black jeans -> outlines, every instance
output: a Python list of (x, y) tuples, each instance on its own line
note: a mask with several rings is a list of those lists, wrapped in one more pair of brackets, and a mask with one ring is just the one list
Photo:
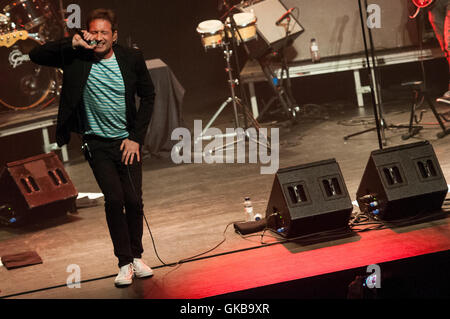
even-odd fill
[(132, 262), (134, 258), (141, 258), (143, 251), (142, 241), (143, 229), (142, 173), (142, 164), (135, 159), (132, 165), (126, 165), (121, 162), (122, 153), (119, 148), (123, 140), (113, 140), (90, 136), (86, 136), (82, 139), (88, 144), (91, 156), (88, 161), (92, 169), (97, 182), (104, 195), (106, 218), (114, 249), (114, 254), (119, 259), (118, 266), (120, 267)]

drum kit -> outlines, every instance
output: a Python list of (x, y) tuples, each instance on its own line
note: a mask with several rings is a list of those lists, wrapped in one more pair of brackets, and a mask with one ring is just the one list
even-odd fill
[[(0, 12), (0, 67), (2, 75), (0, 79), (0, 105), (12, 110), (26, 110), (38, 106), (45, 107), (51, 104), (59, 96), (61, 85), (61, 71), (47, 67), (39, 66), (30, 61), (28, 54), (32, 49), (46, 42), (60, 38), (64, 32), (64, 16), (61, 16), (53, 3), (43, 0), (9, 0)], [(62, 6), (60, 1), (60, 10)]]

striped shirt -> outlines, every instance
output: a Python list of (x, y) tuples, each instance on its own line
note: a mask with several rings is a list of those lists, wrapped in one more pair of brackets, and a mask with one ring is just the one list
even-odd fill
[(126, 128), (126, 115), (125, 86), (120, 69), (114, 54), (110, 59), (103, 59), (97, 62), (93, 63), (83, 94), (87, 123), (87, 130), (84, 134), (93, 134), (101, 137), (118, 139), (128, 137), (129, 134)]

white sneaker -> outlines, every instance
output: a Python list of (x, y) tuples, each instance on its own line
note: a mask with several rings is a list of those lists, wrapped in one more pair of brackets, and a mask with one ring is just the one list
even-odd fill
[(142, 261), (142, 259), (134, 258), (133, 263), (134, 272), (137, 278), (142, 278), (149, 277), (153, 275), (153, 270)]
[(134, 276), (134, 268), (132, 263), (120, 267), (119, 272), (115, 279), (115, 285), (118, 286), (126, 286), (131, 284)]

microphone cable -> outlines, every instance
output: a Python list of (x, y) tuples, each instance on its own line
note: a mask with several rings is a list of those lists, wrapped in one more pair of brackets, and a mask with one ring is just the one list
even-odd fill
[[(160, 257), (157, 250), (153, 235), (146, 217), (144, 210), (142, 208), (142, 214), (151, 238), (154, 251), (159, 261), (165, 266), (175, 266), (179, 263), (172, 263), (168, 264), (163, 261)], [(131, 186), (136, 198), (137, 202), (141, 201), (135, 188), (134, 185), (131, 175), (130, 170), (128, 165), (126, 165), (128, 174), (128, 176)]]
[[(177, 262), (167, 263), (162, 260), (159, 255), (157, 249), (153, 235), (145, 214), (143, 210), (142, 212), (143, 216), (148, 230), (151, 238), (154, 251), (159, 261), (165, 266), (174, 267), (178, 265), (189, 261), (195, 259), (216, 249), (226, 241), (226, 237), (225, 234), (230, 225), (234, 224), (234, 222), (228, 223), (223, 233), (223, 239), (217, 244), (214, 247), (193, 256), (181, 259)], [(139, 202), (139, 198), (131, 176), (130, 170), (128, 164), (127, 167), (128, 177), (133, 191), (137, 199)]]

